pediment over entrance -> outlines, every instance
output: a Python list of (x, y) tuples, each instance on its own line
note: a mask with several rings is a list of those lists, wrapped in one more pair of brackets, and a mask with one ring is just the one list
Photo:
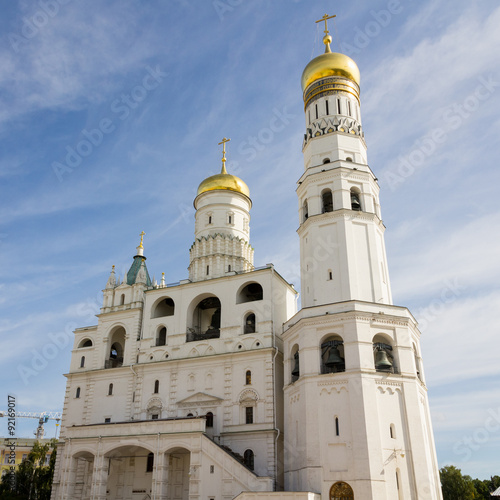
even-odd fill
[(216, 396), (211, 395), (201, 392), (192, 395), (184, 399), (177, 402), (177, 406), (182, 407), (205, 406), (211, 406), (220, 404), (224, 400)]

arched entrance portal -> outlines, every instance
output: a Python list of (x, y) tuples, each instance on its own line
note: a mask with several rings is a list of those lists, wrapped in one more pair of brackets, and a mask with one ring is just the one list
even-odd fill
[(354, 500), (354, 494), (352, 488), (347, 483), (343, 482), (337, 482), (331, 487), (330, 492), (330, 500)]
[(115, 500), (126, 498), (149, 498), (152, 492), (152, 482), (154, 462), (154, 457), (151, 451), (145, 448), (137, 446), (123, 446), (107, 453), (104, 458), (107, 463), (108, 469), (108, 473), (106, 489), (107, 493), (106, 499)]

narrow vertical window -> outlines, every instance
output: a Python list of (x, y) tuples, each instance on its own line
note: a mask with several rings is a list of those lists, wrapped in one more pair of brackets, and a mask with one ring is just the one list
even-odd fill
[(254, 469), (254, 454), (252, 450), (248, 449), (244, 452), (244, 463), (249, 469), (253, 471)]
[(147, 463), (146, 472), (151, 472), (153, 471), (154, 461), (154, 455), (153, 453), (149, 453), (147, 457)]
[(315, 111), (316, 119), (320, 118), (319, 117), (318, 111), (318, 107), (316, 103), (315, 107)]
[(108, 389), (108, 395), (112, 395), (113, 393), (113, 383), (110, 383)]
[(246, 424), (253, 424), (253, 407), (246, 407), (245, 410), (245, 418)]
[(351, 102), (349, 101), (347, 101), (348, 108), (348, 112), (349, 116), (352, 116), (351, 109)]
[(326, 115), (329, 115), (329, 102), (327, 98), (326, 103)]
[(310, 110), (308, 110), (308, 122), (309, 126), (311, 122), (311, 117)]
[(393, 439), (397, 438), (396, 437), (395, 427), (394, 424), (391, 424), (390, 427), (390, 437)]
[(232, 224), (232, 217), (230, 214), (228, 218), (228, 223), (231, 224)]
[(340, 99), (337, 99), (337, 108), (338, 114), (341, 114), (341, 108)]
[(85, 365), (85, 356), (82, 356), (81, 359), (80, 366), (82, 369)]
[(231, 265), (228, 265), (228, 272), (231, 272)]
[(206, 270), (206, 274), (209, 275), (209, 265), (207, 265)]
[(337, 416), (335, 419), (335, 426), (336, 436), (339, 436), (340, 432), (339, 434), (339, 420)]
[(77, 387), (76, 392), (75, 398), (76, 396), (76, 398), (80, 398), (80, 394), (81, 390), (80, 387)]
[(250, 370), (246, 371), (245, 382), (246, 385), (251, 385), (252, 381), (252, 375)]
[(120, 301), (120, 305), (124, 305), (125, 301), (125, 294), (122, 294), (121, 297)]
[(212, 216), (209, 216), (208, 219), (208, 224), (211, 224), (212, 222)]
[(213, 428), (214, 424), (214, 416), (212, 412), (208, 412), (206, 415), (206, 427), (209, 428)]
[(331, 270), (329, 270), (328, 273), (328, 278), (329, 280), (333, 280), (333, 274)]
[(154, 384), (154, 393), (157, 394), (159, 393), (159, 380), (156, 380)]

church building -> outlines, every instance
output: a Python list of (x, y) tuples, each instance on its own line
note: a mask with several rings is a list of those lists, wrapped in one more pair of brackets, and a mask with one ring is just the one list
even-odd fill
[(325, 14), (325, 52), (308, 63), (302, 77), (306, 129), (303, 142), (304, 170), (297, 183), (299, 216), (301, 307), (298, 311), (298, 293), (271, 264), (255, 268), (250, 236), (251, 193), (243, 180), (226, 171), (226, 137), (222, 142), (222, 172), (201, 182), (194, 200), (195, 222), (188, 277), (173, 285), (150, 280), (142, 234), (128, 273), (119, 279), (113, 268), (104, 289), (103, 302), (96, 326), (76, 329), (69, 371), (51, 500), (232, 500), (292, 499), (297, 500), (442, 500), (417, 323), (407, 308), (392, 304), (377, 179), (368, 164), (360, 107), (360, 72), (352, 58), (333, 52)]

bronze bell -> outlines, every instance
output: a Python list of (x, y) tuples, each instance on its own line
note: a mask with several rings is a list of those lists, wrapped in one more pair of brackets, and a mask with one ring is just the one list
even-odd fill
[(299, 356), (297, 351), (294, 356), (295, 364), (293, 369), (291, 373), (293, 375), (291, 376), (299, 377), (300, 373), (299, 364)]
[(375, 357), (375, 366), (376, 370), (383, 371), (388, 371), (392, 369), (393, 364), (388, 355), (387, 354), (386, 350), (382, 349), (383, 350), (377, 350)]
[(344, 360), (345, 359), (341, 358), (339, 350), (337, 347), (331, 347), (329, 351), (329, 355), (327, 360), (325, 364), (328, 368), (333, 368), (340, 364), (344, 364)]
[(361, 207), (359, 199), (356, 193), (351, 193), (351, 209), (357, 211), (361, 211)]

